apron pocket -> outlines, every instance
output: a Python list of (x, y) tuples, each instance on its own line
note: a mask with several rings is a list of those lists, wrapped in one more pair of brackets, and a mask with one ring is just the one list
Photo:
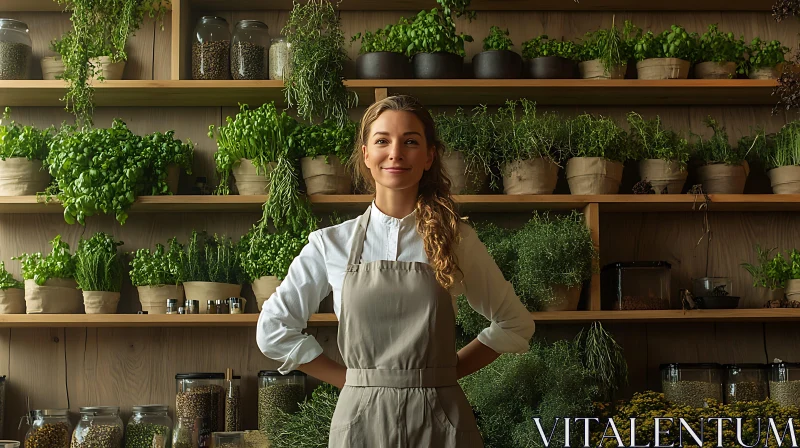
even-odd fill
[(461, 432), (478, 432), (476, 421), (472, 409), (461, 388), (457, 386), (452, 386), (436, 388), (429, 388), (423, 389), (430, 409), (435, 419), (442, 425), (447, 428)]
[(359, 418), (367, 406), (370, 394), (368, 392), (366, 387), (361, 387), (345, 386), (340, 393), (331, 422), (331, 432), (350, 428)]

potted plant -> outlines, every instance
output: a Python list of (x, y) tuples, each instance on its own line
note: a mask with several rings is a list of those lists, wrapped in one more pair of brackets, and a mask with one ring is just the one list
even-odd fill
[(785, 294), (788, 301), (800, 301), (800, 251), (793, 249), (789, 253), (789, 275), (785, 283)]
[(472, 37), (462, 33), (457, 35), (455, 23), (449, 12), (442, 12), (435, 8), (428, 11), (422, 10), (410, 22), (403, 17), (399, 23), (406, 31), (408, 38), (407, 56), (411, 57), (414, 77), (421, 79), (450, 79), (463, 77), (463, 59), (465, 55), (464, 42), (473, 42)]
[(353, 152), (357, 124), (349, 121), (344, 127), (331, 120), (326, 120), (320, 124), (306, 126), (299, 131), (298, 139), (298, 146), (306, 155), (300, 159), (302, 174), (308, 195), (323, 194), (349, 194), (352, 189), (352, 177), (346, 172), (345, 165)]
[(239, 262), (238, 245), (228, 237), (219, 235), (209, 236), (204, 232), (200, 233), (193, 231), (183, 258), (183, 270), (186, 279), (183, 284), (187, 300), (198, 300), (200, 304), (200, 314), (206, 314), (208, 307), (208, 302), (212, 300), (220, 300), (240, 296), (243, 280), (241, 269)]
[(217, 190), (217, 194), (230, 194), (229, 175), (233, 173), (239, 195), (264, 195), (269, 191), (272, 172), (277, 166), (280, 157), (296, 149), (295, 139), (299, 126), (296, 120), (283, 111), (279, 113), (272, 101), (252, 110), (245, 104), (241, 104), (239, 113), (234, 118), (228, 117), (225, 126), (216, 127), (212, 125), (209, 128), (209, 138), (216, 138), (218, 150), (214, 155), (217, 171), (220, 177), (220, 182)]
[(736, 40), (732, 32), (723, 33), (718, 30), (717, 24), (710, 24), (706, 32), (699, 37), (697, 49), (697, 58), (698, 62), (695, 67), (695, 77), (701, 79), (726, 79), (733, 78), (738, 70), (742, 70), (744, 62), (744, 55), (747, 48), (742, 37)]
[(81, 293), (75, 280), (75, 260), (69, 251), (69, 245), (61, 240), (61, 236), (57, 235), (50, 243), (52, 247), (51, 252), (44, 257), (40, 252), (30, 254), (24, 253), (11, 259), (20, 260), (23, 280), (25, 284), (25, 291), (26, 313), (31, 314), (68, 314), (81, 312), (83, 302)]
[(619, 31), (612, 19), (612, 26), (608, 29), (599, 29), (593, 32), (587, 33), (579, 48), (579, 61), (578, 68), (582, 79), (624, 79), (627, 70), (628, 62), (633, 56), (633, 47), (636, 39), (642, 32), (629, 21), (625, 21), (623, 30)]
[(167, 309), (166, 304), (167, 299), (178, 299), (178, 306), (183, 306), (184, 300), (184, 289), (181, 283), (184, 281), (185, 276), (183, 271), (185, 254), (183, 245), (179, 244), (176, 238), (171, 238), (168, 242), (169, 249), (158, 242), (154, 251), (147, 249), (138, 249), (134, 254), (129, 275), (132, 283), (137, 289), (142, 309), (150, 314), (165, 314)]
[(357, 79), (404, 79), (412, 77), (411, 63), (405, 53), (408, 45), (406, 32), (401, 24), (396, 25), (390, 24), (385, 27), (374, 32), (358, 33), (352, 37), (351, 42), (361, 39), (361, 45), (356, 63)]
[[(743, 263), (742, 266), (752, 276), (753, 284), (757, 292), (757, 297), (753, 300), (748, 301), (743, 307), (748, 308), (762, 308), (766, 302), (773, 300), (782, 300), (784, 296), (787, 282), (791, 277), (791, 266), (779, 252), (772, 256), (773, 249), (766, 250), (757, 245), (756, 250), (757, 255), (756, 264), (747, 263)], [(796, 282), (800, 287), (800, 281), (795, 281), (792, 286), (795, 287)], [(800, 288), (795, 288), (794, 291), (800, 291)]]
[(796, 150), (800, 144), (800, 121), (794, 121), (787, 124), (776, 134), (767, 134), (759, 128), (753, 136), (744, 137), (740, 140), (739, 145), (742, 151), (752, 151), (763, 163), (775, 194), (795, 194), (800, 193), (800, 153)]
[(87, 240), (81, 239), (75, 254), (75, 278), (79, 287), (83, 292), (83, 300), (86, 314), (115, 314), (118, 306), (122, 284), (122, 263), (116, 248), (124, 243), (115, 240), (109, 235), (99, 231)]
[(624, 163), (630, 156), (625, 131), (621, 129), (613, 119), (599, 115), (582, 114), (568, 121), (566, 125), (568, 130), (568, 145), (567, 152), (570, 157), (566, 165), (566, 175), (571, 194), (577, 195), (614, 194), (618, 193), (623, 171)]
[(688, 142), (673, 131), (664, 129), (658, 116), (650, 120), (646, 120), (639, 114), (635, 112), (630, 112), (627, 117), (630, 128), (629, 136), (633, 146), (632, 151), (639, 162), (640, 179), (651, 184), (656, 194), (676, 194), (681, 193), (687, 177), (687, 164), (690, 154)]
[(649, 31), (640, 37), (634, 46), (634, 55), (637, 62), (636, 66), (639, 79), (655, 80), (660, 79), (687, 79), (691, 63), (695, 59), (696, 47), (696, 35), (687, 33), (684, 28), (673, 24), (670, 29), (656, 35)]
[(251, 284), (257, 303), (259, 312), (264, 304), (276, 290), (287, 274), (290, 265), (308, 241), (308, 231), (297, 234), (292, 231), (269, 231), (260, 226), (256, 225), (240, 240), (239, 261), (247, 281)]
[(476, 194), (485, 190), (491, 170), (491, 165), (493, 160), (494, 132), (491, 118), (486, 106), (478, 106), (473, 109), (471, 115), (459, 106), (454, 114), (440, 113), (434, 116), (437, 134), (444, 145), (444, 149), (441, 155), (441, 162), (445, 173), (451, 184), (451, 193), (456, 195), (465, 194)]
[(552, 40), (545, 34), (526, 41), (522, 45), (522, 55), (525, 59), (525, 73), (528, 78), (539, 79), (568, 79), (575, 78), (577, 74), (577, 67), (576, 60), (578, 56), (578, 47), (574, 42), (562, 40)]
[(749, 165), (745, 159), (747, 155), (746, 149), (740, 146), (734, 147), (729, 143), (726, 129), (709, 115), (704, 122), (713, 132), (712, 136), (706, 140), (698, 136), (694, 148), (695, 156), (703, 163), (698, 169), (698, 177), (704, 192), (710, 194), (742, 194), (744, 189), (749, 170)]
[(69, 40), (75, 35), (69, 31), (61, 37), (50, 42), (49, 48), (51, 51), (56, 53), (56, 56), (51, 56), (43, 57), (40, 62), (43, 78), (43, 80), (51, 80), (62, 79), (65, 70), (65, 66), (61, 54), (66, 53), (71, 44)]
[(2, 122), (10, 119), (10, 110), (7, 106), (0, 122), (0, 196), (16, 196), (33, 195), (44, 191), (50, 181), (49, 173), (43, 168), (43, 160), (47, 157), (48, 151), (47, 143), (51, 135), (51, 128), (40, 130), (32, 126), (24, 126), (12, 121), (6, 124)]
[(24, 284), (13, 277), (5, 268), (4, 262), (0, 262), (0, 314), (25, 314)]
[(472, 62), (474, 77), (480, 79), (513, 79), (520, 78), (522, 74), (522, 57), (517, 53), (509, 49), (514, 45), (509, 36), (509, 30), (503, 31), (500, 27), (492, 26), (488, 35), (483, 41), (483, 51), (477, 54), (473, 57)]
[(750, 79), (778, 79), (786, 62), (785, 55), (791, 50), (787, 47), (782, 45), (778, 40), (766, 41), (761, 40), (759, 37), (755, 37), (747, 48), (748, 58), (745, 67), (746, 73)]
[(495, 151), (501, 160), (501, 171), (503, 179), (504, 194), (552, 194), (556, 186), (559, 167), (559, 153), (564, 135), (563, 120), (556, 114), (551, 112), (537, 113), (535, 104), (524, 98), (521, 102), (522, 112), (517, 118), (517, 103), (509, 100), (505, 107), (501, 107), (496, 113), (493, 121), (496, 135)]

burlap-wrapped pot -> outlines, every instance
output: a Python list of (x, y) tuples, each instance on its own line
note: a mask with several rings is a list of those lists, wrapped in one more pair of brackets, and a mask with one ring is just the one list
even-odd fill
[(755, 69), (749, 72), (747, 76), (751, 79), (762, 80), (778, 79), (783, 71), (783, 67), (782, 64), (774, 67), (763, 67)]
[(475, 172), (468, 169), (465, 159), (461, 151), (452, 151), (442, 156), (441, 161), (444, 172), (451, 182), (451, 194), (474, 194), (483, 191), (486, 187), (488, 177), (485, 171), (481, 167)]
[(23, 157), (14, 157), (4, 160), (0, 160), (0, 196), (15, 196), (34, 195), (39, 192), (43, 192), (50, 182), (50, 176), (47, 170), (43, 170), (43, 162), (40, 160), (29, 160)]
[(791, 279), (786, 281), (785, 290), (785, 295), (787, 300), (794, 301), (800, 301), (800, 279)]
[(651, 58), (636, 63), (638, 79), (652, 80), (673, 79), (687, 79), (691, 63), (688, 61), (676, 58)]
[(208, 307), (208, 300), (220, 300), (227, 299), (231, 297), (240, 297), (242, 285), (211, 282), (203, 282), (193, 281), (183, 283), (186, 300), (198, 300), (200, 307), (200, 314), (206, 314)]
[(345, 167), (337, 156), (329, 155), (326, 162), (326, 156), (306, 157), (301, 158), (301, 167), (302, 175), (306, 185), (306, 191), (308, 195), (323, 194), (329, 195), (340, 194), (350, 194), (352, 189), (352, 179), (347, 173)]
[(580, 285), (569, 287), (562, 285), (552, 285), (553, 299), (550, 304), (545, 307), (543, 311), (577, 311), (579, 303), (582, 286)]
[(543, 158), (525, 160), (509, 162), (503, 166), (503, 179), (504, 193), (509, 195), (548, 194), (552, 194), (556, 187), (559, 167), (551, 159)]
[(623, 169), (622, 163), (598, 157), (575, 157), (567, 161), (566, 170), (566, 175), (570, 189), (571, 194), (578, 195), (617, 194), (622, 177)]
[(682, 190), (688, 174), (687, 170), (681, 168), (681, 164), (674, 161), (667, 161), (660, 159), (647, 159), (639, 162), (640, 175), (641, 179), (650, 182), (656, 194), (661, 194), (666, 188), (666, 193), (671, 194), (679, 194)]
[(627, 64), (623, 64), (619, 66), (613, 67), (607, 72), (606, 72), (605, 68), (600, 59), (595, 59), (581, 62), (577, 65), (582, 79), (624, 79), (627, 69)]
[(53, 279), (48, 279), (43, 286), (38, 286), (34, 280), (25, 280), (25, 292), (26, 314), (74, 314), (83, 312), (83, 297), (74, 279), (63, 279), (55, 278)]
[(736, 62), (700, 62), (695, 67), (695, 77), (698, 79), (729, 79), (733, 78), (736, 72)]
[(52, 57), (45, 57), (41, 59), (40, 63), (42, 72), (43, 80), (56, 80), (58, 76), (63, 75), (65, 71), (65, 66), (61, 57), (62, 56), (54, 56)]
[(234, 165), (232, 169), (233, 174), (236, 181), (236, 185), (239, 195), (266, 195), (269, 191), (269, 178), (271, 171), (278, 165), (275, 163), (269, 163), (267, 167), (261, 168), (260, 173), (250, 159), (241, 159), (239, 164)]
[(21, 288), (9, 288), (4, 290), (0, 290), (0, 314), (25, 314), (25, 291)]
[(166, 314), (166, 305), (167, 299), (177, 299), (179, 307), (184, 305), (184, 289), (182, 285), (161, 285), (159, 286), (138, 286), (137, 289), (142, 309), (150, 314)]
[(698, 179), (702, 185), (703, 191), (709, 194), (741, 194), (743, 193), (749, 169), (749, 164), (745, 161), (740, 165), (714, 164), (702, 166), (698, 168)]
[(264, 303), (267, 301), (276, 290), (281, 283), (281, 281), (275, 276), (262, 276), (252, 282), (252, 289), (257, 302), (258, 311), (260, 312)]
[(120, 292), (96, 291), (83, 291), (83, 301), (86, 314), (116, 314), (120, 296)]
[(772, 188), (774, 194), (796, 194), (800, 193), (800, 166), (784, 166), (772, 169), (767, 172)]
[(110, 57), (106, 56), (101, 56), (99, 57), (90, 59), (90, 61), (95, 68), (96, 74), (90, 77), (91, 80), (97, 79), (102, 76), (106, 81), (111, 80), (122, 80), (126, 61), (112, 62)]

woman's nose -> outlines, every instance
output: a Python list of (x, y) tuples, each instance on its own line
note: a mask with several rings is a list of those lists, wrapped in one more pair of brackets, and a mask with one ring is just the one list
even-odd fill
[(393, 143), (390, 148), (389, 154), (389, 158), (392, 160), (402, 160), (403, 158), (402, 145), (399, 143)]

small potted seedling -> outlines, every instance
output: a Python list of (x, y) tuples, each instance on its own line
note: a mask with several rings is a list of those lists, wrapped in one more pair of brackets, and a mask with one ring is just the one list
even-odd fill
[(34, 195), (44, 191), (50, 182), (50, 175), (44, 167), (43, 162), (47, 157), (48, 151), (48, 142), (51, 137), (51, 128), (40, 130), (32, 126), (24, 126), (13, 121), (9, 122), (10, 116), (10, 109), (6, 107), (0, 123), (0, 196), (17, 196)]
[(305, 156), (300, 159), (302, 176), (306, 186), (307, 195), (328, 194), (350, 194), (352, 189), (352, 179), (344, 167), (353, 151), (354, 140), (357, 126), (355, 122), (348, 122), (344, 127), (332, 120), (325, 120), (319, 125), (311, 124), (301, 129), (298, 137), (300, 149), (304, 152)]
[(656, 194), (674, 194), (681, 193), (687, 177), (687, 164), (690, 155), (690, 151), (687, 140), (681, 137), (673, 131), (664, 128), (658, 116), (650, 120), (646, 120), (639, 114), (635, 112), (630, 112), (627, 117), (630, 128), (630, 139), (632, 146), (632, 151), (639, 163), (640, 178), (644, 181), (649, 182)]
[(52, 247), (51, 252), (45, 256), (40, 252), (30, 254), (24, 253), (12, 259), (21, 261), (22, 276), (25, 283), (26, 314), (69, 314), (82, 312), (82, 296), (75, 279), (76, 262), (74, 256), (69, 253), (70, 247), (66, 242), (61, 241), (61, 236), (57, 235), (50, 243)]
[(434, 116), (438, 136), (444, 144), (441, 160), (442, 167), (451, 184), (451, 194), (476, 194), (484, 191), (491, 171), (491, 165), (494, 158), (495, 135), (491, 117), (485, 105), (476, 107), (470, 113), (459, 107), (454, 114), (441, 113)]
[(702, 163), (697, 172), (699, 180), (705, 193), (714, 194), (742, 194), (749, 172), (749, 165), (747, 161), (748, 149), (741, 146), (732, 146), (728, 140), (728, 135), (724, 127), (710, 116), (703, 122), (714, 132), (710, 138), (704, 139), (699, 136), (695, 136), (697, 140), (694, 146), (695, 155)]
[(238, 244), (233, 243), (231, 239), (223, 235), (208, 236), (205, 232), (199, 233), (194, 230), (186, 247), (186, 254), (183, 258), (183, 271), (187, 279), (183, 282), (186, 300), (199, 300), (200, 314), (206, 314), (208, 307), (208, 301), (225, 300), (232, 297), (240, 297), (242, 287), (243, 277), (239, 263)]
[(117, 248), (124, 243), (116, 241), (109, 235), (99, 231), (87, 240), (80, 240), (75, 255), (75, 279), (82, 290), (85, 310), (86, 314), (113, 314), (117, 312), (122, 284), (122, 264)]
[(24, 284), (13, 277), (5, 268), (4, 262), (0, 262), (0, 314), (25, 314)]
[(738, 71), (742, 69), (746, 48), (743, 38), (735, 39), (734, 34), (730, 32), (726, 33), (720, 32), (716, 23), (708, 26), (708, 31), (701, 35), (698, 41), (698, 51), (697, 58), (699, 62), (695, 67), (695, 77), (701, 79), (726, 79), (733, 78)]
[(183, 306), (184, 300), (184, 289), (181, 283), (184, 278), (183, 267), (185, 254), (183, 245), (179, 244), (176, 238), (171, 238), (168, 242), (169, 249), (158, 243), (154, 251), (147, 249), (139, 249), (135, 252), (131, 263), (130, 276), (132, 284), (137, 287), (142, 310), (152, 314), (166, 314), (167, 308), (166, 304), (168, 299), (177, 299), (177, 306)]
[(455, 24), (451, 17), (441, 13), (436, 8), (429, 11), (420, 11), (414, 19), (410, 21), (401, 20), (400, 24), (406, 30), (408, 37), (407, 55), (412, 58), (414, 77), (421, 79), (450, 79), (463, 77), (463, 59), (465, 55), (464, 43), (473, 41), (472, 37), (462, 33), (457, 35)]
[(614, 194), (618, 193), (623, 171), (624, 163), (630, 156), (626, 133), (613, 119), (599, 115), (582, 114), (568, 121), (567, 153), (570, 157), (566, 165), (566, 175), (571, 194), (580, 195)]
[(582, 79), (623, 79), (626, 73), (628, 62), (633, 56), (633, 47), (635, 40), (642, 32), (629, 21), (625, 21), (624, 27), (621, 32), (612, 21), (612, 27), (608, 29), (599, 29), (593, 32), (587, 33), (584, 39), (579, 46), (579, 62), (578, 67)]
[(757, 129), (754, 135), (744, 137), (738, 142), (743, 151), (753, 153), (763, 164), (771, 183), (773, 194), (800, 194), (800, 154), (797, 150), (800, 145), (800, 121), (793, 121), (783, 126), (780, 131), (774, 134), (767, 134), (761, 129)]
[(480, 79), (511, 79), (520, 78), (522, 74), (522, 59), (520, 55), (510, 49), (513, 45), (512, 41), (509, 36), (509, 31), (496, 26), (491, 26), (489, 35), (483, 41), (483, 51), (474, 56), (472, 62), (474, 77)]
[(649, 31), (641, 36), (634, 45), (634, 55), (637, 62), (636, 66), (639, 79), (657, 80), (662, 79), (688, 79), (689, 70), (696, 53), (696, 36), (687, 32), (684, 28), (673, 24), (670, 29), (656, 35)]
[(751, 42), (747, 49), (748, 57), (746, 64), (746, 73), (750, 79), (778, 79), (786, 62), (785, 55), (791, 50), (787, 47), (782, 45), (778, 40), (764, 41), (756, 36)]
[[(779, 251), (773, 257), (772, 253), (776, 249), (763, 249), (760, 245), (756, 245), (757, 264), (743, 263), (742, 267), (752, 276), (753, 286), (756, 290), (756, 297), (746, 301), (743, 307), (748, 308), (763, 308), (767, 302), (784, 300), (785, 290), (788, 282), (792, 282), (792, 271), (791, 266)], [(800, 291), (800, 281), (793, 281), (792, 286), (794, 293)]]
[(522, 44), (522, 54), (525, 59), (525, 73), (528, 78), (539, 79), (568, 79), (575, 78), (577, 74), (577, 67), (576, 60), (578, 56), (578, 47), (574, 42), (562, 40), (554, 40), (545, 35), (530, 39)]
[(356, 63), (357, 79), (400, 79), (411, 78), (412, 73), (410, 60), (405, 53), (408, 44), (407, 39), (407, 34), (403, 32), (401, 25), (389, 25), (374, 32), (358, 33), (352, 37), (352, 41), (361, 40), (361, 45)]

